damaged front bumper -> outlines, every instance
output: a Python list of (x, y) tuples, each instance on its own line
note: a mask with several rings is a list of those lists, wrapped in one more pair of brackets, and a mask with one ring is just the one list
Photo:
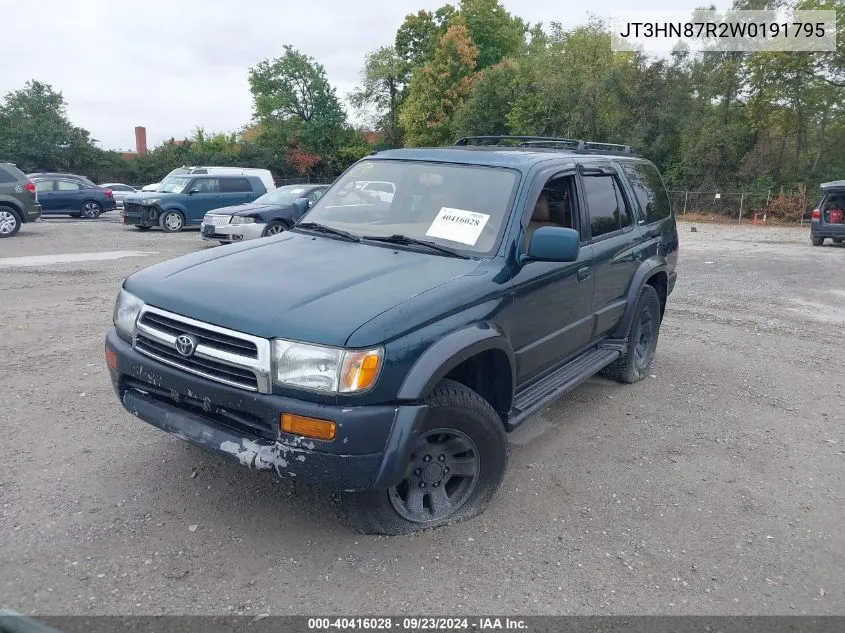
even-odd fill
[[(221, 384), (171, 368), (137, 352), (111, 328), (106, 338), (106, 348), (116, 355), (116, 368), (109, 367), (112, 384), (124, 407), (138, 418), (201, 448), (224, 456), (250, 468), (275, 471), (279, 476), (342, 490), (356, 491), (390, 487), (402, 479), (412, 443), (425, 415), (426, 407), (422, 405), (379, 405), (356, 407), (320, 404), (276, 395), (251, 392)], [(286, 413), (331, 420), (337, 423), (337, 437), (331, 441), (314, 440), (286, 433), (278, 428), (281, 413)]]

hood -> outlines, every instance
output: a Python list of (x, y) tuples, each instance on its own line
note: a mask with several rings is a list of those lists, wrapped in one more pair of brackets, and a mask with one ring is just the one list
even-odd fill
[(366, 244), (295, 232), (285, 232), (277, 237), (204, 251), (167, 261), (138, 272), (126, 280), (125, 288), (151, 305), (199, 320), (266, 338), (278, 337), (341, 347), (355, 330), (382, 313), (413, 297), (472, 272), (480, 262)]
[(142, 192), (140, 193), (131, 193), (126, 197), (127, 201), (139, 203), (151, 199), (166, 199), (175, 197), (182, 194), (159, 192)]
[(261, 204), (257, 203), (246, 203), (244, 204), (236, 205), (214, 209), (208, 213), (215, 215), (229, 215), (248, 216), (263, 212), (280, 210), (288, 208), (289, 205)]

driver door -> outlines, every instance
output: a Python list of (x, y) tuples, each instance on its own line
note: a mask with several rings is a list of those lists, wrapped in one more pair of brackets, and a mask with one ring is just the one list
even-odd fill
[(573, 357), (588, 347), (592, 340), (594, 319), (592, 307), (594, 290), (593, 249), (585, 240), (585, 236), (575, 169), (537, 176), (522, 219), (522, 237), (521, 252), (526, 252), (529, 229), (534, 228), (531, 220), (541, 194), (548, 200), (549, 220), (544, 224), (575, 229), (581, 233), (582, 241), (578, 259), (574, 262), (532, 262), (520, 267), (512, 279), (514, 300), (511, 304), (511, 338), (516, 358), (517, 384), (521, 383)]

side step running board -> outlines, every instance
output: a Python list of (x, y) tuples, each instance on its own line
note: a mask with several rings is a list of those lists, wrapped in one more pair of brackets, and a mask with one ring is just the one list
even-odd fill
[(536, 412), (594, 375), (618, 358), (621, 353), (616, 349), (593, 348), (565, 365), (536, 380), (517, 392), (512, 409), (508, 417), (507, 429), (512, 431), (529, 416)]

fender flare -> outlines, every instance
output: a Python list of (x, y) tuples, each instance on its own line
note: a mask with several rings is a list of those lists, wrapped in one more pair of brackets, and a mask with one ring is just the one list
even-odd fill
[(629, 287), (626, 299), (627, 303), (625, 311), (620, 321), (614, 334), (614, 338), (619, 339), (625, 339), (636, 309), (639, 296), (643, 288), (652, 277), (658, 273), (667, 271), (667, 267), (665, 261), (652, 258), (643, 262), (637, 270), (633, 277)]
[(417, 401), (422, 399), (454, 368), (466, 360), (480, 353), (491, 350), (498, 350), (504, 352), (510, 365), (511, 381), (511, 392), (514, 388), (516, 374), (514, 353), (505, 335), (497, 325), (487, 322), (470, 325), (454, 331), (441, 338), (428, 347), (416, 361), (403, 382), (398, 393), (398, 400)]

